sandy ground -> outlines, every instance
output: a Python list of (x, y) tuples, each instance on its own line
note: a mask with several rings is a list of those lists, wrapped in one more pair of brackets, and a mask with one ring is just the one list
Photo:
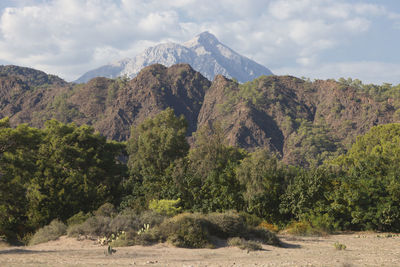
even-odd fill
[[(264, 246), (262, 251), (248, 252), (232, 247), (225, 247), (214, 249), (190, 249), (174, 248), (167, 244), (160, 244), (148, 247), (138, 246), (116, 248), (116, 254), (105, 256), (106, 247), (99, 246), (97, 242), (89, 240), (79, 241), (71, 238), (63, 237), (55, 241), (28, 247), (0, 247), (0, 266), (184, 266), (188, 267), (207, 266), (400, 266), (400, 236), (374, 233), (355, 233), (349, 234), (334, 235), (323, 237), (297, 237), (282, 235), (278, 237), (285, 243), (285, 247)], [(347, 248), (343, 250), (335, 250), (334, 242), (345, 244)]]

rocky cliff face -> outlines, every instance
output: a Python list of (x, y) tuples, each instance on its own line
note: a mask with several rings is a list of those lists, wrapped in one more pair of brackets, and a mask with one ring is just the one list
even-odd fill
[(142, 53), (132, 58), (125, 59), (87, 72), (76, 81), (78, 83), (84, 83), (95, 77), (103, 76), (101, 77), (114, 78), (120, 76), (134, 77), (145, 67), (156, 63), (164, 65), (168, 67), (178, 63), (185, 63), (189, 64), (197, 71), (210, 80), (213, 80), (216, 75), (220, 74), (229, 78), (234, 77), (240, 82), (244, 82), (249, 81), (262, 75), (271, 75), (272, 73), (269, 69), (237, 53), (217, 40), (215, 36), (208, 32), (204, 32), (191, 40), (182, 44), (171, 43), (161, 44), (147, 49)]
[(243, 84), (219, 75), (211, 82), (187, 64), (177, 64), (168, 68), (158, 63), (145, 68), (132, 80), (122, 78), (112, 79), (97, 77), (84, 84), (70, 84), (58, 78), (35, 70), (13, 66), (0, 67), (0, 117), (9, 116), (12, 124), (27, 123), (34, 126), (41, 127), (45, 121), (54, 118), (66, 123), (89, 124), (106, 137), (120, 141), (129, 139), (130, 127), (138, 124), (168, 107), (174, 108), (176, 115), (184, 115), (188, 122), (188, 136), (204, 125), (215, 123), (220, 124), (230, 145), (235, 145), (250, 150), (264, 147), (281, 156), (284, 161), (291, 164), (307, 165), (320, 163), (329, 156), (346, 149), (355, 139), (357, 135), (364, 133), (374, 125), (400, 121), (400, 98), (382, 99), (350, 85), (344, 85), (333, 80), (306, 81), (290, 76), (263, 76)]

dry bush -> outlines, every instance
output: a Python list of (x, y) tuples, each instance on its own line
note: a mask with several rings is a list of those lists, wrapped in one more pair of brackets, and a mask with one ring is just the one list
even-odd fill
[(126, 214), (121, 213), (123, 214), (119, 214), (112, 219), (110, 223), (110, 231), (114, 233), (116, 233), (120, 231), (138, 231), (141, 225), (141, 221), (138, 214), (132, 214), (134, 213), (129, 214), (125, 213)]
[(247, 230), (247, 228), (243, 219), (237, 212), (229, 211), (224, 213), (211, 213), (206, 216), (207, 220), (211, 223), (209, 226), (210, 235), (211, 234), (221, 238), (226, 238), (230, 237), (241, 236), (245, 234)]
[(246, 239), (257, 240), (264, 244), (276, 246), (280, 246), (282, 244), (281, 243), (278, 237), (273, 233), (263, 228), (258, 227), (253, 229), (253, 227), (248, 229), (246, 235), (244, 236)]
[(79, 235), (100, 236), (108, 236), (112, 233), (110, 229), (110, 225), (111, 219), (110, 217), (96, 216), (94, 216), (89, 218), (84, 222), (80, 224), (68, 227), (68, 236), (73, 237), (78, 237)]
[(139, 215), (139, 226), (141, 227), (145, 224), (149, 224), (151, 228), (157, 225), (160, 225), (167, 217), (158, 213), (148, 210), (150, 211), (145, 211)]
[(63, 223), (58, 220), (53, 220), (50, 224), (41, 228), (34, 234), (29, 243), (29, 245), (35, 245), (41, 243), (47, 242), (49, 241), (58, 239), (61, 236), (66, 234), (67, 230), (67, 226)]
[(105, 203), (97, 209), (94, 213), (95, 216), (110, 217), (114, 217), (117, 213), (117, 212), (113, 204), (109, 203)]

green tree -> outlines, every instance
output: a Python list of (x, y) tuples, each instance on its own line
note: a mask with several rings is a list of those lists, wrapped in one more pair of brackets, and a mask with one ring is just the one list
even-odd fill
[(240, 165), (237, 169), (237, 175), (238, 179), (243, 186), (245, 186), (244, 198), (246, 202), (248, 212), (253, 213), (260, 217), (264, 218), (270, 222), (278, 222), (282, 219), (279, 211), (280, 199), (290, 178), (290, 173), (284, 166), (280, 164), (277, 158), (269, 151), (264, 148), (253, 153), (242, 161)]
[(14, 129), (10, 127), (8, 118), (0, 119), (0, 235), (4, 235), (12, 239), (16, 237), (32, 230), (26, 223), (27, 220), (26, 213), (28, 202), (25, 197), (27, 184), (29, 184), (32, 173), (35, 171), (36, 153), (42, 139), (42, 133), (37, 129), (31, 128), (24, 124), (20, 125)]
[(175, 183), (179, 189), (179, 196), (183, 201), (185, 208), (203, 212), (220, 211), (232, 209), (240, 210), (243, 205), (243, 199), (241, 193), (242, 187), (236, 177), (235, 168), (239, 164), (240, 160), (244, 158), (246, 154), (243, 150), (226, 145), (224, 136), (221, 128), (217, 124), (200, 128), (195, 135), (195, 142), (194, 146), (190, 151), (188, 157), (175, 166), (175, 169), (172, 175), (175, 177)]
[(113, 142), (108, 142), (106, 138), (95, 132), (93, 128), (88, 126), (77, 126), (73, 124), (63, 124), (54, 120), (47, 122), (43, 131), (44, 137), (37, 151), (36, 170), (27, 187), (27, 196), (29, 203), (28, 215), (32, 224), (36, 227), (48, 222), (55, 218), (65, 220), (80, 211), (88, 212), (96, 209), (105, 202), (118, 202), (121, 182), (126, 172), (125, 167), (117, 158), (123, 154), (124, 144)]
[(14, 129), (9, 127), (9, 122), (5, 119), (0, 121), (0, 145), (1, 149), (0, 170), (0, 232), (10, 237), (21, 235), (34, 230), (48, 223), (55, 218), (65, 220), (79, 211), (92, 211), (105, 202), (118, 202), (120, 183), (126, 172), (126, 167), (118, 159), (126, 147), (122, 143), (109, 142), (103, 137), (94, 132), (93, 128), (86, 126), (77, 127), (74, 123), (66, 125), (53, 120), (48, 122), (43, 130), (32, 128), (25, 125), (20, 125)]
[(168, 194), (173, 186), (171, 178), (166, 175), (167, 168), (177, 160), (186, 156), (189, 149), (189, 145), (186, 140), (187, 124), (183, 116), (176, 117), (173, 110), (168, 108), (157, 115), (153, 118), (148, 119), (139, 125), (132, 127), (131, 134), (127, 144), (127, 150), (129, 155), (128, 166), (130, 174), (130, 178), (125, 184), (126, 189), (131, 193), (130, 199), (133, 200), (137, 199), (142, 206), (152, 199), (172, 199), (175, 197)]
[(334, 183), (334, 188), (329, 195), (331, 203), (329, 212), (339, 220), (346, 218), (342, 222), (342, 227), (353, 229), (371, 229), (389, 231), (400, 231), (400, 170), (398, 166), (400, 165), (400, 124), (387, 124), (374, 127), (366, 134), (357, 138), (356, 142), (346, 155), (341, 156), (331, 163), (331, 167), (336, 169), (337, 177)]

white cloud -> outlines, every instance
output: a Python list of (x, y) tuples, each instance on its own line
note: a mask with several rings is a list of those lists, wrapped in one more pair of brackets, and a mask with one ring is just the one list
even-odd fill
[(0, 20), (0, 61), (39, 68), (71, 80), (88, 70), (118, 59), (133, 56), (149, 46), (160, 42), (171, 41), (184, 42), (205, 29), (213, 33), (224, 43), (241, 53), (271, 68), (280, 68), (285, 65), (315, 68), (320, 64), (322, 52), (331, 51), (344, 44), (348, 44), (358, 36), (369, 33), (374, 19), (386, 17), (394, 21), (400, 21), (400, 15), (376, 4), (353, 3), (343, 0), (243, 0), (239, 1), (221, 0), (171, 0), (167, 1), (147, 0), (77, 0), (25, 1), (21, 0), (12, 8), (5, 9)]

